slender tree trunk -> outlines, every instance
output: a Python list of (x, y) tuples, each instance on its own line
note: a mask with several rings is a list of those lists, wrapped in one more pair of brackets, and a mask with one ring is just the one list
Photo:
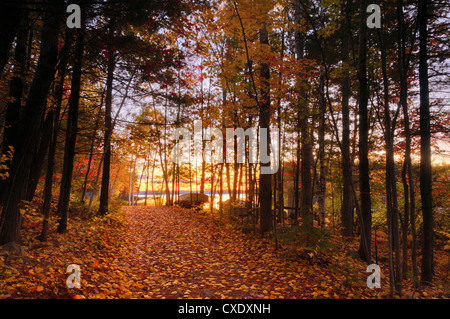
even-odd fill
[(325, 158), (325, 127), (326, 125), (325, 120), (326, 106), (324, 88), (324, 78), (323, 69), (321, 69), (320, 80), (320, 110), (319, 137), (318, 144), (319, 142), (319, 160), (320, 164), (319, 171), (320, 174), (319, 179), (319, 194), (318, 198), (319, 210), (319, 220), (321, 228), (325, 228), (326, 224), (325, 220), (326, 216), (326, 181)]
[(300, 215), (299, 213), (300, 195), (300, 175), (301, 153), (301, 147), (300, 140), (301, 142), (300, 121), (300, 113), (298, 110), (297, 115), (297, 123), (296, 146), (296, 151), (295, 170), (293, 187), (294, 187), (294, 216), (295, 224), (296, 224), (298, 219)]
[[(112, 46), (108, 48), (109, 54), (107, 72), (105, 107), (105, 123), (104, 121), (105, 130), (104, 134), (103, 167), (101, 189), (98, 215), (105, 215), (108, 211), (109, 189), (110, 176), (111, 154), (112, 121), (111, 113), (112, 111), (112, 93), (114, 77), (114, 71), (116, 62)], [(111, 42), (114, 35), (113, 27), (110, 27), (110, 33), (109, 37)]]
[(144, 165), (139, 178), (139, 182), (137, 190), (138, 197), (136, 201), (136, 206), (139, 199), (139, 196), (142, 183), (142, 181), (145, 169), (146, 169), (145, 163), (144, 161)]
[(219, 216), (222, 217), (223, 209), (223, 165), (225, 164), (221, 163), (219, 178), (220, 179), (219, 182)]
[[(222, 161), (221, 166), (220, 173), (219, 204), (219, 211), (220, 217), (222, 217), (223, 211), (223, 172), (224, 164)], [(225, 88), (222, 88), (222, 109), (225, 110), (225, 108), (227, 97), (227, 92)], [(222, 132), (226, 131), (225, 130), (225, 116), (222, 116)], [(223, 141), (222, 147), (221, 150), (223, 155), (225, 152), (225, 146), (226, 141)]]
[(430, 138), (431, 140), (430, 128), (429, 93), (427, 44), (428, 36), (427, 24), (428, 14), (428, 1), (424, 0), (420, 0), (418, 9), (419, 25), (419, 75), (420, 97), (420, 135), (421, 139), (420, 158), (420, 190), (422, 206), (423, 220), (423, 239), (422, 258), (421, 281), (425, 283), (432, 283), (434, 274), (433, 263), (433, 229), (432, 178), (431, 149)]
[[(111, 133), (106, 136), (107, 138), (104, 143), (106, 144), (104, 145), (110, 145), (110, 141), (112, 134), (112, 129), (113, 131), (118, 116), (128, 96), (128, 92), (131, 84), (133, 80), (135, 73), (133, 72), (127, 84), (125, 89), (125, 93), (119, 106), (114, 117), (114, 121), (112, 122), (111, 129)], [(88, 211), (90, 211), (93, 201), (93, 200), (96, 195), (97, 190), (97, 186), (100, 176), (100, 172), (104, 163), (105, 157), (108, 154), (104, 151), (102, 156), (99, 162), (97, 170), (96, 178), (93, 185), (92, 195), (90, 198), (88, 207)], [(109, 193), (107, 197), (108, 199), (109, 197)], [(105, 103), (106, 105), (106, 100)], [(109, 186), (109, 181), (108, 184)], [(106, 135), (106, 131), (105, 134)]]
[(353, 196), (351, 187), (352, 179), (352, 173), (350, 153), (350, 124), (349, 115), (350, 111), (349, 106), (349, 101), (351, 92), (350, 81), (350, 77), (348, 69), (349, 57), (349, 29), (347, 24), (345, 24), (342, 36), (342, 56), (343, 66), (345, 69), (341, 87), (342, 95), (342, 174), (343, 178), (342, 193), (342, 200), (341, 211), (343, 231), (344, 236), (353, 237), (354, 219), (354, 209)]
[(152, 184), (151, 189), (152, 193), (153, 201), (154, 206), (158, 206), (156, 204), (156, 198), (154, 188), (154, 172), (155, 168), (156, 164), (155, 166), (155, 161), (152, 161), (152, 165), (151, 182), (151, 186)]
[(54, 128), (58, 126), (57, 120), (55, 121), (58, 117), (55, 110), (52, 115), (53, 123), (52, 141), (49, 145), (48, 158), (44, 189), (43, 213), (44, 218), (43, 219), (42, 231), (38, 238), (41, 241), (46, 241), (47, 239), (49, 220), (51, 207), (53, 178), (54, 166), (55, 160), (54, 160), (56, 148), (56, 144), (53, 143), (53, 134), (56, 133), (57, 135), (57, 130)]
[(27, 191), (26, 201), (32, 201), (39, 180), (46, 157), (49, 146), (51, 139), (53, 123), (53, 114), (50, 114), (54, 111), (50, 111), (47, 115), (44, 121), (43, 126), (40, 133), (41, 137), (35, 153), (33, 157), (33, 162), (28, 182)]
[[(296, 151), (297, 149), (295, 165), (294, 186), (294, 205), (295, 209), (294, 214), (295, 224), (299, 216), (300, 192), (300, 180), (301, 146), (301, 121), (302, 117), (301, 115), (302, 111), (300, 105), (298, 105), (297, 116), (297, 122)], [(295, 30), (295, 51), (298, 61), (303, 55), (303, 47), (302, 36), (299, 30)], [(300, 11), (300, 0), (297, 0), (294, 4), (295, 8), (294, 9), (295, 14), (294, 18), (297, 25), (299, 25), (301, 20)]]
[[(166, 192), (166, 205), (168, 206), (172, 206), (173, 204), (173, 200), (171, 196), (169, 185), (169, 173), (168, 169), (167, 150), (166, 140), (167, 134), (167, 114), (168, 106), (167, 91), (166, 93), (165, 111), (164, 118), (164, 145), (163, 155), (160, 150), (160, 158), (162, 166)], [(163, 156), (164, 154), (164, 162), (163, 159), (162, 154)], [(191, 198), (192, 200), (192, 195)]]
[[(400, 240), (399, 225), (399, 218), (397, 196), (397, 181), (395, 173), (394, 144), (394, 136), (395, 124), (391, 120), (389, 104), (389, 87), (386, 62), (386, 44), (380, 29), (378, 29), (380, 44), (383, 80), (384, 100), (384, 123), (386, 150), (386, 191), (387, 213), (388, 226), (389, 246), (390, 276), (390, 291), (392, 297), (394, 290), (394, 282), (395, 284), (395, 291), (401, 296), (402, 291), (401, 280)], [(393, 255), (395, 251), (395, 260)]]
[(95, 125), (93, 131), (91, 145), (90, 147), (89, 156), (87, 168), (85, 175), (82, 193), (80, 202), (81, 201), (83, 204), (86, 191), (88, 180), (89, 174), (91, 169), (93, 153), (96, 140), (96, 136), (98, 127), (100, 123), (101, 114), (104, 98), (104, 96), (105, 90), (103, 90), (99, 107), (98, 113), (96, 118)]
[[(278, 141), (279, 149), (278, 155), (279, 169), (277, 173), (278, 178), (277, 179), (278, 197), (277, 206), (274, 208), (277, 209), (278, 207), (278, 216), (279, 220), (283, 225), (284, 221), (284, 205), (283, 172), (283, 164), (282, 149), (283, 151), (282, 142), (283, 142), (281, 136), (282, 129), (281, 124), (281, 95), (279, 92), (278, 97), (277, 105), (278, 103), (277, 112), (277, 124), (279, 133), (279, 137)], [(282, 36), (281, 58), (283, 59), (284, 55), (284, 50), (285, 46), (284, 41), (284, 30)], [(280, 79), (279, 84), (281, 88), (282, 83), (281, 76), (281, 71), (280, 73)]]
[[(260, 185), (259, 189), (260, 209), (260, 230), (262, 234), (272, 230), (273, 225), (272, 220), (272, 190), (271, 186), (272, 178), (271, 174), (263, 174), (260, 172), (260, 179), (259, 181)], [(260, 118), (260, 128), (267, 128), (267, 155), (270, 156), (270, 99), (270, 69), (268, 63), (261, 63), (260, 75), (263, 81), (261, 87)], [(265, 22), (259, 32), (260, 44), (269, 45), (269, 37)], [(260, 170), (264, 167), (270, 167), (270, 159), (268, 163), (260, 163)]]
[[(307, 229), (311, 229), (313, 224), (312, 211), (312, 177), (311, 170), (313, 159), (311, 139), (309, 123), (309, 113), (307, 105), (307, 95), (303, 84), (301, 84), (300, 89), (299, 117), (300, 121), (301, 141), (301, 189), (300, 214)], [(297, 60), (299, 60), (303, 58), (305, 54), (304, 49), (304, 37), (300, 31), (295, 31), (295, 36)], [(295, 19), (297, 23), (300, 23), (301, 13), (301, 0), (297, 0), (295, 3)], [(307, 242), (308, 240), (308, 233), (307, 235)]]
[[(369, 175), (368, 144), (369, 121), (368, 120), (368, 98), (369, 96), (367, 78), (366, 58), (366, 33), (367, 31), (365, 13), (367, 1), (361, 0), (360, 5), (360, 10), (359, 59), (359, 120), (359, 178), (361, 209), (361, 232), (359, 252), (363, 260), (369, 263), (371, 262), (371, 230), (372, 222), (371, 201)], [(366, 256), (365, 244), (367, 248), (368, 256)]]
[(75, 57), (74, 68), (72, 76), (71, 91), (69, 102), (69, 107), (66, 134), (63, 170), (58, 207), (58, 214), (60, 218), (59, 224), (57, 229), (58, 233), (64, 233), (67, 228), (68, 216), (73, 170), (73, 166), (75, 154), (75, 148), (77, 136), (78, 124), (78, 114), (80, 94), (81, 84), (82, 62), (84, 47), (84, 30), (80, 29), (77, 33), (77, 37), (75, 47)]
[(133, 161), (133, 157), (131, 160), (130, 172), (129, 176), (128, 195), (128, 205), (131, 206), (132, 206), (132, 177)]
[(145, 199), (145, 206), (147, 206), (148, 191), (149, 177), (150, 158), (150, 156), (147, 156), (147, 167), (146, 182)]
[(133, 168), (131, 178), (131, 204), (132, 206), (136, 205), (135, 198), (135, 194), (134, 196), (135, 191), (135, 187), (136, 183), (135, 179), (136, 175), (136, 167), (137, 157), (136, 157), (133, 163)]
[(412, 173), (411, 144), (411, 140), (410, 121), (408, 111), (407, 99), (408, 83), (408, 74), (409, 60), (406, 55), (406, 34), (404, 21), (403, 4), (402, 0), (397, 0), (398, 26), (398, 36), (399, 61), (400, 85), (400, 102), (402, 107), (404, 118), (405, 144), (405, 157), (402, 172), (402, 177), (404, 188), (404, 194), (405, 200), (404, 211), (403, 240), (403, 273), (405, 277), (408, 271), (408, 221), (410, 220), (411, 227), (412, 241), (411, 253), (412, 267), (414, 285), (417, 289), (418, 281), (417, 256), (417, 237), (415, 223), (415, 192), (414, 177)]
[(52, 196), (53, 178), (55, 162), (55, 157), (58, 135), (60, 124), (59, 118), (61, 111), (62, 102), (64, 90), (64, 84), (67, 68), (67, 61), (68, 51), (72, 43), (73, 31), (67, 31), (64, 46), (61, 52), (61, 59), (59, 69), (60, 82), (59, 81), (56, 93), (56, 106), (54, 110), (51, 110), (48, 116), (52, 116), (53, 120), (53, 124), (51, 136), (51, 141), (49, 145), (47, 164), (47, 169), (45, 179), (43, 205), (42, 209), (44, 218), (43, 219), (42, 231), (38, 238), (41, 241), (46, 241), (47, 239), (49, 221), (51, 208)]

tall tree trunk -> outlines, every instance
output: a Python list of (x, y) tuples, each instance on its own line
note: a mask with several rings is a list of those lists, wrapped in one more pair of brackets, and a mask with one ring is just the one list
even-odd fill
[(58, 205), (58, 214), (60, 218), (59, 224), (57, 230), (59, 233), (63, 233), (67, 230), (68, 212), (72, 180), (74, 160), (78, 126), (78, 113), (81, 85), (82, 65), (82, 61), (84, 49), (84, 29), (78, 29), (75, 47), (74, 67), (72, 76), (71, 91), (69, 99), (69, 106), (67, 123), (65, 147), (64, 158), (63, 171), (61, 183), (60, 194)]
[(131, 206), (132, 206), (132, 202), (133, 190), (132, 183), (133, 165), (134, 161), (132, 155), (131, 161), (130, 172), (129, 176), (128, 195), (128, 205)]
[(150, 160), (150, 156), (148, 154), (147, 157), (147, 162), (146, 167), (147, 165), (146, 183), (145, 198), (144, 205), (147, 206), (148, 194), (149, 175)]
[(37, 149), (33, 157), (33, 162), (31, 168), (30, 175), (28, 181), (26, 201), (30, 201), (33, 199), (38, 182), (40, 177), (47, 153), (49, 145), (51, 140), (53, 123), (53, 114), (49, 114), (54, 111), (50, 111), (45, 118), (40, 134), (41, 136)]
[[(350, 81), (350, 76), (348, 68), (349, 64), (349, 29), (348, 24), (344, 24), (344, 29), (342, 33), (342, 56), (343, 66), (345, 69), (341, 87), (342, 95), (342, 174), (343, 178), (341, 214), (342, 218), (342, 231), (344, 236), (353, 237), (354, 219), (354, 207), (352, 189), (352, 173), (350, 151), (350, 123), (349, 116), (350, 112), (349, 105), (349, 101), (351, 92)], [(347, 10), (346, 8), (342, 10)]]
[[(279, 91), (277, 101), (277, 124), (279, 135), (278, 141), (279, 149), (278, 155), (279, 169), (277, 173), (277, 183), (276, 187), (278, 188), (278, 194), (277, 207), (274, 207), (276, 211), (278, 208), (278, 218), (281, 223), (284, 223), (284, 201), (283, 178), (282, 141), (281, 134), (282, 130), (281, 125), (281, 94)], [(286, 32), (282, 31), (281, 42), (281, 50), (280, 54), (282, 62), (281, 62), (283, 67), (283, 62), (285, 46), (285, 33)], [(279, 76), (280, 77), (279, 84), (280, 89), (282, 85), (282, 74), (281, 70)]]
[[(112, 46), (108, 48), (109, 54), (107, 72), (105, 104), (105, 120), (104, 124), (105, 128), (104, 136), (103, 165), (101, 189), (98, 215), (104, 215), (108, 212), (109, 190), (110, 174), (111, 152), (112, 123), (112, 91), (113, 87), (114, 73), (116, 62)], [(109, 35), (111, 43), (110, 46), (112, 45), (113, 30), (111, 26)]]
[(325, 228), (326, 224), (325, 220), (326, 216), (326, 181), (325, 158), (325, 125), (326, 127), (325, 119), (326, 107), (324, 87), (325, 84), (324, 79), (324, 72), (321, 68), (320, 77), (320, 87), (319, 91), (320, 97), (320, 104), (319, 135), (318, 144), (319, 142), (319, 153), (318, 155), (320, 164), (319, 169), (319, 186), (318, 193), (319, 215), (319, 224), (321, 228)]
[[(369, 96), (367, 78), (366, 58), (366, 41), (366, 21), (365, 17), (366, 1), (362, 0), (360, 4), (359, 53), (359, 104), (359, 178), (361, 209), (361, 234), (359, 252), (363, 260), (369, 263), (371, 262), (371, 228), (372, 224), (371, 201), (369, 175), (368, 144), (368, 133), (369, 129), (368, 112), (368, 98)], [(366, 244), (368, 255), (367, 257), (364, 248)]]
[(422, 258), (421, 281), (425, 283), (429, 283), (433, 281), (434, 272), (433, 265), (433, 228), (432, 195), (432, 175), (430, 133), (429, 89), (428, 72), (427, 39), (428, 40), (427, 22), (428, 16), (428, 1), (424, 0), (420, 0), (418, 9), (419, 25), (419, 75), (420, 97), (420, 135), (421, 139), (420, 158), (420, 190), (422, 206), (423, 220), (423, 241)]
[[(270, 167), (270, 159), (267, 163), (260, 163), (259, 193), (260, 205), (260, 232), (265, 233), (271, 230), (273, 225), (272, 220), (272, 178), (271, 174), (263, 174), (261, 170), (265, 167)], [(271, 115), (270, 110), (270, 69), (268, 63), (261, 63), (260, 76), (262, 80), (262, 84), (260, 90), (261, 92), (260, 109), (259, 115), (260, 119), (260, 128), (267, 128), (267, 156), (270, 156), (270, 119)], [(260, 44), (267, 45), (269, 44), (269, 37), (267, 28), (264, 21), (263, 26), (259, 31), (259, 36)]]
[(204, 127), (203, 129), (204, 121), (204, 103), (203, 82), (203, 59), (201, 62), (200, 70), (201, 92), (201, 107), (200, 114), (202, 127), (201, 132), (201, 152), (200, 156), (201, 160), (201, 169), (200, 190), (200, 194), (204, 194), (205, 192), (205, 181), (206, 167), (206, 163), (203, 156), (205, 149), (205, 145), (206, 141), (204, 139)]
[(404, 188), (404, 209), (403, 232), (403, 267), (402, 271), (405, 277), (408, 271), (408, 229), (409, 219), (411, 225), (412, 243), (411, 252), (412, 268), (414, 285), (417, 289), (418, 280), (417, 257), (417, 237), (415, 223), (415, 191), (414, 178), (412, 172), (411, 145), (411, 135), (407, 101), (409, 57), (406, 56), (406, 34), (403, 9), (403, 0), (397, 0), (398, 29), (399, 70), (400, 76), (400, 103), (402, 107), (404, 118), (405, 146), (405, 157), (402, 172), (402, 180)]
[(301, 133), (300, 129), (301, 125), (300, 126), (301, 120), (300, 111), (297, 111), (296, 145), (296, 155), (295, 166), (294, 181), (293, 185), (294, 189), (294, 219), (296, 224), (300, 214), (299, 215), (300, 194), (300, 178), (301, 156)]
[[(308, 229), (311, 229), (313, 225), (312, 210), (312, 202), (313, 198), (312, 187), (312, 178), (311, 169), (313, 161), (313, 157), (309, 121), (309, 113), (307, 105), (307, 95), (303, 84), (300, 85), (300, 101), (299, 110), (301, 138), (301, 187), (300, 214), (307, 231), (307, 242), (308, 240)], [(294, 32), (296, 32), (295, 36), (297, 60), (299, 60), (303, 58), (305, 54), (304, 49), (304, 37), (299, 30)], [(295, 19), (296, 23), (300, 23), (300, 14), (301, 0), (295, 1)]]
[(135, 191), (136, 181), (136, 169), (137, 157), (136, 157), (133, 164), (133, 168), (131, 180), (131, 200), (132, 206), (136, 205)]
[(53, 121), (52, 132), (52, 140), (49, 144), (46, 177), (45, 175), (44, 194), (43, 207), (42, 209), (44, 218), (41, 232), (37, 239), (43, 242), (47, 240), (49, 222), (51, 206), (52, 196), (53, 177), (54, 167), (55, 160), (56, 144), (53, 137), (59, 131), (54, 127), (58, 127), (58, 120), (54, 120), (59, 118), (55, 110), (50, 112), (52, 112), (51, 116)]
[[(401, 271), (400, 248), (399, 218), (397, 196), (397, 181), (395, 173), (394, 144), (394, 138), (395, 122), (391, 121), (389, 102), (389, 87), (386, 62), (386, 44), (384, 38), (380, 29), (378, 29), (380, 44), (382, 67), (384, 98), (384, 123), (386, 150), (386, 192), (387, 212), (389, 245), (390, 279), (390, 291), (392, 297), (394, 290), (394, 282), (396, 291), (401, 297)], [(392, 253), (395, 252), (395, 260)]]
[(42, 33), (40, 52), (39, 59), (34, 78), (30, 88), (27, 101), (23, 111), (24, 117), (21, 121), (20, 125), (22, 129), (14, 136), (14, 140), (12, 144), (15, 148), (14, 156), (10, 170), (10, 174), (11, 184), (9, 185), (0, 220), (0, 245), (8, 242), (20, 240), (20, 233), (21, 215), (20, 211), (23, 207), (22, 201), (25, 197), (27, 193), (27, 184), (33, 158), (31, 152), (34, 151), (39, 141), (38, 133), (45, 107), (48, 93), (54, 76), (57, 61), (58, 47), (58, 31), (60, 15), (55, 12), (50, 12), (46, 16)]
[(51, 208), (54, 167), (55, 163), (55, 156), (60, 122), (59, 118), (61, 111), (62, 102), (64, 90), (64, 85), (67, 68), (67, 61), (68, 51), (72, 42), (73, 33), (69, 28), (66, 34), (65, 43), (61, 52), (61, 57), (59, 69), (59, 76), (60, 78), (57, 89), (55, 93), (56, 97), (56, 105), (55, 109), (50, 111), (48, 117), (50, 113), (53, 118), (53, 124), (51, 136), (51, 141), (49, 145), (46, 174), (45, 178), (42, 214), (43, 212), (43, 220), (42, 231), (38, 238), (41, 241), (46, 241), (47, 239), (49, 220)]
[(224, 164), (222, 163), (220, 164), (219, 183), (219, 215), (221, 219), (223, 212), (223, 168)]
[(101, 113), (104, 99), (105, 91), (104, 89), (101, 96), (101, 100), (96, 118), (96, 119), (92, 135), (92, 139), (90, 147), (88, 163), (87, 167), (83, 184), (82, 193), (80, 201), (84, 204), (84, 197), (85, 197), (89, 174), (91, 169), (93, 153), (96, 140), (96, 136), (99, 124), (100, 124)]

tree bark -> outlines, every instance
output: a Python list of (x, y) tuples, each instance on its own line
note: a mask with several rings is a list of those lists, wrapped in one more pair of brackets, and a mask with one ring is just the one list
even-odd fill
[(54, 111), (50, 111), (45, 118), (40, 134), (41, 137), (35, 153), (33, 157), (33, 161), (28, 182), (27, 191), (26, 201), (30, 201), (33, 199), (38, 182), (41, 175), (42, 170), (48, 150), (51, 139), (53, 124), (53, 114), (49, 114)]
[[(309, 113), (306, 100), (307, 100), (306, 91), (303, 84), (301, 84), (299, 90), (300, 97), (298, 114), (301, 136), (301, 148), (300, 152), (301, 162), (301, 172), (300, 176), (301, 182), (300, 207), (300, 214), (307, 231), (313, 226), (312, 209), (312, 179), (311, 168), (313, 160), (312, 148), (309, 124)], [(296, 30), (295, 33), (295, 48), (298, 61), (304, 57), (304, 35), (302, 35), (300, 31)], [(299, 25), (301, 16), (301, 0), (295, 2), (295, 20)], [(306, 238), (308, 242), (308, 233)]]
[(67, 68), (67, 61), (68, 51), (71, 45), (73, 35), (72, 31), (67, 31), (66, 34), (65, 43), (61, 52), (61, 57), (59, 69), (59, 76), (60, 78), (57, 89), (55, 93), (56, 97), (56, 105), (55, 109), (50, 111), (48, 116), (52, 115), (53, 123), (51, 137), (51, 142), (49, 143), (49, 147), (47, 161), (47, 167), (45, 179), (42, 213), (44, 217), (41, 234), (37, 237), (41, 241), (46, 241), (47, 239), (49, 220), (51, 208), (54, 167), (55, 163), (55, 156), (58, 136), (59, 128), (59, 118), (61, 111), (62, 102), (64, 90), (64, 84)]
[[(380, 44), (383, 80), (384, 100), (384, 120), (386, 159), (386, 192), (387, 212), (389, 245), (390, 279), (390, 290), (392, 298), (394, 293), (394, 282), (395, 284), (395, 291), (401, 296), (402, 291), (401, 280), (400, 240), (399, 225), (399, 217), (397, 195), (397, 181), (395, 173), (394, 144), (394, 138), (395, 122), (391, 120), (389, 104), (389, 87), (386, 60), (386, 44), (380, 29), (378, 29)], [(395, 251), (395, 260), (393, 255)]]
[(326, 227), (325, 217), (326, 219), (326, 181), (325, 158), (325, 125), (326, 127), (325, 119), (326, 107), (324, 87), (325, 86), (324, 79), (324, 72), (321, 68), (320, 77), (320, 87), (319, 91), (320, 99), (319, 140), (318, 138), (319, 148), (319, 153), (318, 155), (320, 164), (319, 169), (319, 186), (318, 193), (319, 215), (319, 224), (322, 228)]
[(350, 79), (350, 75), (348, 70), (349, 56), (349, 28), (347, 24), (344, 24), (344, 29), (342, 35), (342, 58), (343, 66), (345, 69), (341, 87), (342, 95), (342, 166), (343, 186), (342, 193), (343, 198), (341, 207), (342, 225), (343, 227), (342, 232), (343, 236), (353, 237), (354, 219), (354, 207), (352, 189), (352, 173), (350, 151), (350, 123), (349, 116), (350, 112), (349, 105), (349, 101), (351, 92)]
[(102, 92), (101, 100), (96, 118), (96, 119), (92, 135), (92, 139), (90, 147), (88, 163), (87, 167), (83, 184), (82, 193), (80, 201), (84, 204), (84, 197), (85, 197), (89, 174), (91, 169), (93, 153), (96, 140), (96, 136), (99, 124), (100, 124), (101, 114), (104, 99), (105, 91), (104, 89)]
[(402, 172), (402, 180), (404, 188), (404, 209), (403, 232), (403, 267), (402, 271), (405, 277), (408, 271), (408, 225), (410, 219), (412, 239), (411, 255), (413, 278), (414, 284), (417, 289), (418, 281), (417, 256), (417, 237), (415, 223), (415, 185), (412, 170), (411, 147), (411, 139), (410, 122), (407, 102), (409, 57), (406, 56), (406, 44), (407, 34), (405, 29), (405, 25), (402, 0), (397, 0), (398, 27), (398, 38), (400, 85), (400, 103), (402, 107), (404, 119), (405, 144), (405, 157)]
[[(106, 91), (105, 102), (105, 120), (104, 124), (105, 128), (104, 136), (103, 165), (101, 189), (98, 215), (104, 215), (108, 212), (109, 190), (110, 174), (111, 152), (112, 121), (112, 94), (114, 75), (115, 65), (116, 63), (113, 48), (109, 46), (108, 51), (109, 53), (107, 71)], [(112, 40), (113, 34), (112, 28), (110, 28), (110, 40)]]
[(67, 230), (68, 212), (72, 180), (75, 151), (78, 127), (78, 113), (81, 85), (82, 63), (84, 48), (84, 31), (80, 29), (77, 33), (75, 48), (74, 67), (72, 76), (71, 91), (69, 99), (69, 106), (66, 133), (63, 169), (58, 206), (58, 214), (60, 217), (59, 224), (57, 230), (58, 233), (63, 233)]
[[(260, 230), (262, 234), (272, 230), (273, 223), (272, 222), (272, 176), (269, 174), (262, 174), (261, 171), (262, 167), (270, 167), (270, 159), (268, 163), (260, 163), (259, 197), (260, 201)], [(271, 115), (270, 108), (270, 69), (268, 63), (261, 63), (260, 76), (262, 80), (260, 91), (261, 91), (260, 112), (260, 128), (267, 128), (267, 155), (270, 156), (270, 119)], [(263, 26), (259, 31), (259, 36), (260, 44), (267, 45), (269, 44), (269, 37), (266, 25), (263, 22)]]
[[(370, 264), (371, 260), (371, 228), (372, 224), (371, 201), (369, 175), (368, 144), (368, 133), (369, 129), (368, 112), (368, 100), (369, 94), (368, 90), (366, 61), (367, 57), (366, 38), (366, 24), (365, 13), (367, 0), (361, 0), (360, 6), (359, 45), (359, 66), (358, 70), (359, 74), (359, 158), (359, 178), (361, 209), (361, 232), (359, 252), (362, 259)], [(367, 249), (363, 249), (366, 244)]]
[(421, 281), (425, 283), (432, 283), (434, 274), (433, 263), (433, 228), (432, 195), (432, 177), (430, 133), (429, 89), (428, 72), (427, 40), (428, 40), (427, 22), (428, 16), (428, 1), (424, 0), (420, 0), (418, 9), (419, 25), (419, 76), (420, 98), (420, 135), (421, 139), (420, 156), (420, 190), (422, 206), (423, 220), (423, 239), (422, 258)]

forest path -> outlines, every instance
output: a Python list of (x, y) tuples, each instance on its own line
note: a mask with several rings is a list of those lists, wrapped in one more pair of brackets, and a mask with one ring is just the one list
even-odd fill
[(127, 227), (117, 266), (126, 278), (126, 288), (134, 298), (282, 298), (345, 297), (348, 292), (324, 266), (316, 266), (304, 260), (294, 261), (277, 257), (272, 245), (268, 242), (249, 238), (237, 231), (216, 224), (212, 219), (190, 210), (171, 207), (145, 207), (123, 207)]
[[(297, 246), (285, 244), (275, 251), (273, 241), (256, 236), (252, 237), (217, 221), (206, 213), (174, 207), (117, 206), (123, 214), (117, 212), (107, 216), (91, 218), (72, 218), (68, 231), (63, 234), (56, 233), (56, 223), (52, 223), (53, 227), (47, 242), (42, 243), (35, 238), (41, 232), (37, 226), (43, 219), (39, 212), (24, 217), (27, 236), (24, 240), (25, 254), (0, 258), (0, 298), (84, 298), (105, 299), (150, 298), (154, 299), (171, 298), (250, 298), (254, 299), (275, 298), (380, 298), (390, 288), (386, 281), (386, 271), (382, 272), (382, 289), (370, 289), (366, 287), (367, 272), (365, 263), (346, 256), (346, 245), (335, 243), (333, 250), (318, 258), (311, 258)], [(67, 288), (67, 267), (72, 264), (78, 265), (80, 269), (80, 288), (71, 289)]]

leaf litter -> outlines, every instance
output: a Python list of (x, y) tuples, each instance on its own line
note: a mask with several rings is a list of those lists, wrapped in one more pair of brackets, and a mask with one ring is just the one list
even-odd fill
[[(383, 289), (369, 289), (366, 285), (366, 266), (362, 261), (354, 260), (345, 255), (345, 250), (331, 252), (322, 257), (326, 262), (314, 261), (308, 258), (288, 257), (287, 252), (292, 252), (293, 247), (282, 247), (276, 250), (271, 240), (245, 234), (202, 213), (176, 207), (152, 207), (130, 206), (121, 208), (121, 212), (99, 218), (81, 219), (73, 218), (67, 233), (59, 234), (52, 231), (47, 242), (41, 243), (35, 239), (38, 230), (28, 230), (24, 243), (27, 249), (21, 256), (6, 255), (0, 256), (0, 298), (72, 298), (76, 299), (93, 298), (109, 299), (120, 298), (237, 298), (269, 299), (282, 298), (385, 298), (388, 293), (387, 275), (382, 273)], [(81, 271), (81, 288), (67, 289), (66, 280), (69, 275), (65, 270), (69, 264), (79, 264)], [(441, 296), (447, 294), (441, 287), (433, 287), (431, 294)], [(416, 293), (416, 297), (429, 298), (431, 293)], [(38, 216), (29, 216), (31, 220), (37, 220)]]

